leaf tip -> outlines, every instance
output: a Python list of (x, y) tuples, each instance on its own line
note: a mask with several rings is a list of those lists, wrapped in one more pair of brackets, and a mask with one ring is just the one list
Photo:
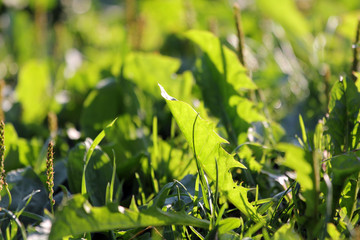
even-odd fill
[(158, 83), (159, 89), (160, 87), (162, 97), (166, 99), (167, 100), (173, 101), (177, 101), (178, 100), (168, 94), (165, 90), (161, 85), (162, 84)]

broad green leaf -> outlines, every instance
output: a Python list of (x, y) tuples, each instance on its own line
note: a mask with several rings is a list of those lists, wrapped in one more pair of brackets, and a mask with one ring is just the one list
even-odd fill
[(185, 36), (200, 47), (202, 54), (200, 58), (197, 62), (194, 74), (201, 91), (205, 104), (213, 114), (221, 119), (230, 139), (231, 143), (235, 144), (246, 140), (246, 133), (252, 122), (267, 120), (259, 112), (256, 105), (247, 99), (242, 97), (244, 90), (254, 89), (258, 88), (247, 75), (246, 70), (239, 61), (236, 54), (222, 44), (218, 38), (208, 32), (192, 30), (186, 33)]
[(153, 226), (180, 225), (198, 227), (207, 229), (209, 225), (208, 221), (195, 218), (183, 212), (165, 212), (156, 207), (151, 208), (138, 212), (113, 204), (101, 207), (93, 207), (82, 195), (74, 195), (74, 197), (64, 204), (55, 215), (55, 219), (50, 234), (49, 239), (60, 239), (66, 236), (80, 234), (86, 232), (96, 232), (114, 229), (124, 229)]
[(14, 127), (11, 123), (6, 123), (5, 128), (5, 162), (4, 160), (5, 165), (5, 169), (8, 171), (23, 167), (26, 165), (20, 161), (19, 154), (19, 148), (18, 144), (19, 138), (17, 133)]
[(315, 187), (314, 172), (312, 160), (312, 157), (309, 152), (306, 151), (299, 147), (295, 146), (291, 144), (281, 143), (276, 147), (281, 151), (285, 151), (285, 160), (282, 165), (290, 168), (296, 171), (296, 180), (300, 183), (302, 193), (305, 197), (306, 201), (306, 215), (311, 217), (314, 213), (315, 207), (315, 198), (317, 197)]
[(83, 167), (85, 163), (85, 159), (84, 157), (86, 153), (86, 147), (84, 143), (79, 143), (69, 151), (67, 162), (67, 169), (68, 181), (70, 192), (74, 193), (73, 194), (82, 192), (81, 191), (81, 182), (83, 170)]
[[(111, 163), (110, 159), (106, 153), (102, 152), (100, 148), (96, 148), (86, 168), (85, 176), (86, 180), (86, 187), (87, 193), (91, 201), (94, 206), (101, 206), (105, 204), (106, 188), (108, 184), (112, 181), (112, 177), (113, 167)], [(116, 177), (114, 181), (115, 190), (119, 187), (119, 182)]]
[(18, 137), (18, 135), (14, 127), (11, 123), (6, 123), (5, 130), (5, 169), (8, 171), (16, 169), (27, 166), (32, 166), (33, 168), (36, 164), (36, 161), (39, 155), (41, 148), (41, 142), (38, 138), (34, 138), (27, 140), (28, 139)]
[[(181, 179), (188, 174), (192, 174), (196, 173), (196, 164), (193, 160), (193, 155), (187, 153), (186, 150), (180, 148), (176, 148), (166, 141), (165, 141), (160, 138), (158, 140), (158, 155), (156, 158), (152, 156), (152, 163), (151, 161), (152, 166), (161, 180), (163, 176), (168, 181), (175, 179)], [(153, 154), (153, 149), (152, 146), (148, 151)], [(162, 180), (160, 183), (164, 181)]]
[(142, 41), (141, 45), (143, 49), (151, 50), (160, 46), (161, 46), (164, 40), (164, 36), (170, 32), (180, 32), (186, 30), (187, 26), (187, 21), (190, 21), (186, 17), (186, 10), (184, 6), (184, 2), (181, 0), (164, 1), (160, 0), (144, 0), (139, 2), (140, 11), (142, 16), (146, 19), (146, 26), (143, 30), (143, 39), (146, 39), (146, 41)]
[[(252, 89), (256, 89), (257, 87), (253, 81), (246, 75), (246, 68), (241, 65), (235, 52), (231, 51), (230, 49), (223, 45), (219, 39), (211, 33), (209, 32), (197, 30), (191, 30), (187, 32), (186, 31), (185, 36), (199, 46), (203, 53), (202, 57), (203, 65), (208, 65), (205, 67), (209, 68), (210, 72), (216, 75), (209, 82), (217, 85), (221, 88), (217, 90), (222, 94), (233, 93), (242, 90)], [(206, 81), (203, 78), (202, 81)], [(220, 81), (224, 81), (223, 83)]]
[[(342, 193), (346, 196), (351, 197), (351, 191), (356, 191), (349, 189), (350, 190), (344, 189), (345, 184), (348, 183), (348, 179), (353, 176), (355, 177), (357, 182), (358, 173), (360, 170), (360, 158), (356, 154), (351, 152), (351, 153), (344, 154), (331, 158), (331, 167), (330, 171), (332, 172), (333, 176), (332, 182), (333, 186), (333, 203), (334, 207), (333, 208), (333, 213), (339, 205), (339, 201)], [(352, 205), (351, 207), (351, 200), (350, 202), (345, 199), (342, 199), (340, 205), (341, 206), (346, 208), (346, 212), (350, 216), (354, 210)], [(354, 195), (352, 197), (354, 200)]]
[(337, 228), (336, 227), (333, 223), (328, 223), (327, 226), (327, 232), (329, 235), (330, 239), (334, 239), (332, 240), (339, 239), (344, 239), (341, 235)]
[(332, 165), (331, 171), (336, 175), (333, 177), (338, 177), (344, 184), (343, 177), (349, 176), (354, 173), (358, 172), (360, 169), (360, 159), (355, 153), (351, 152), (349, 153), (344, 154), (331, 158), (331, 167)]
[(50, 98), (49, 94), (50, 88), (50, 74), (48, 66), (45, 62), (31, 60), (26, 63), (22, 68), (19, 74), (18, 83), (16, 87), (16, 92), (23, 111), (22, 114), (22, 120), (26, 123), (31, 123), (40, 124), (46, 116), (48, 112), (49, 103)]
[(347, 38), (353, 40), (353, 39), (355, 36), (355, 31), (359, 17), (360, 11), (358, 7), (357, 10), (358, 11), (346, 12), (340, 12), (341, 16), (339, 16), (341, 21), (341, 25), (340, 23), (337, 29), (337, 32)]
[[(91, 158), (86, 168), (85, 176), (86, 182), (86, 187), (87, 193), (93, 205), (100, 206), (105, 204), (105, 198), (106, 188), (107, 184), (111, 182), (112, 178), (112, 174), (113, 168), (110, 160), (106, 153), (105, 153), (99, 148), (95, 148)], [(75, 146), (70, 152), (68, 158), (67, 170), (69, 186), (72, 193), (80, 193), (81, 191), (82, 174), (83, 172), (85, 161), (85, 156), (87, 151), (86, 144), (90, 145), (92, 143), (88, 142), (89, 143), (80, 143)], [(115, 177), (115, 189), (118, 187), (119, 183), (118, 179)]]
[(129, 114), (123, 114), (118, 117), (112, 128), (106, 129), (106, 139), (114, 143), (108, 146), (103, 146), (103, 150), (110, 156), (115, 152), (115, 158), (117, 162), (117, 173), (124, 179), (133, 178), (135, 172), (148, 172), (149, 168), (148, 164), (148, 146), (152, 144), (148, 136), (149, 135), (148, 130), (143, 124), (138, 116), (132, 116)]
[(137, 52), (133, 52), (128, 55), (125, 60), (124, 65), (123, 74), (124, 78), (130, 80), (136, 84), (140, 89), (154, 97), (158, 98), (158, 82), (166, 86), (173, 86), (177, 81), (171, 76), (180, 68), (180, 61), (177, 59), (169, 57), (156, 54), (143, 53)]
[(256, 3), (257, 6), (263, 13), (282, 25), (285, 29), (287, 31), (299, 37), (303, 37), (309, 34), (310, 30), (309, 26), (304, 17), (297, 8), (295, 4), (296, 3), (291, 0), (257, 0)]
[(121, 112), (124, 107), (122, 103), (122, 96), (121, 92), (120, 85), (112, 79), (106, 79), (99, 83), (97, 88), (96, 88), (90, 92), (84, 103), (80, 121), (83, 130), (86, 136), (91, 137), (95, 137), (97, 133), (103, 129), (109, 123)]
[(36, 44), (36, 33), (35, 35), (36, 30), (34, 24), (31, 20), (31, 14), (25, 11), (15, 11), (13, 17), (13, 28), (12, 26), (13, 34), (13, 44), (16, 55), (16, 60), (22, 67), (30, 59), (35, 56), (36, 50), (35, 46)]
[(245, 168), (242, 164), (234, 159), (233, 156), (228, 153), (222, 148), (221, 144), (228, 142), (215, 133), (214, 128), (215, 128), (214, 124), (197, 116), (198, 114), (191, 106), (186, 103), (179, 101), (168, 95), (164, 89), (160, 86), (162, 96), (164, 97), (179, 127), (190, 146), (191, 146), (207, 176), (212, 180), (216, 180), (216, 169), (215, 160), (217, 160), (218, 166), (218, 183), (220, 191), (245, 215), (256, 221), (260, 221), (260, 217), (256, 213), (256, 209), (248, 202), (247, 193), (247, 189), (234, 183), (230, 170), (237, 167)]
[(291, 225), (291, 224), (288, 223), (281, 226), (275, 233), (273, 237), (274, 240), (301, 240), (302, 238), (296, 233)]
[(240, 227), (241, 223), (241, 220), (238, 218), (229, 217), (224, 219), (223, 218), (220, 222), (219, 231), (220, 234), (224, 234), (231, 231), (232, 230), (236, 228)]
[[(106, 134), (105, 132), (113, 126), (117, 119), (115, 119), (103, 129), (93, 141), (88, 142), (89, 146), (86, 145), (86, 147), (87, 151), (85, 156), (84, 157), (84, 165), (82, 174), (81, 187), (81, 192), (84, 196), (87, 192), (87, 179), (86, 181), (87, 173), (87, 168), (89, 164), (91, 157), (95, 149), (105, 136)], [(94, 164), (95, 167), (97, 163), (96, 160), (94, 163), (94, 161), (90, 164)], [(113, 170), (109, 171), (112, 172), (112, 171)], [(100, 165), (101, 167), (101, 162)]]
[[(12, 203), (9, 210), (14, 211), (17, 209), (22, 209), (26, 204), (26, 200), (23, 199), (34, 191), (41, 190), (33, 196), (29, 204), (26, 206), (25, 211), (33, 213), (42, 216), (44, 212), (44, 208), (49, 205), (48, 195), (47, 191), (44, 186), (38, 175), (29, 167), (25, 168), (19, 169), (18, 170), (9, 172), (7, 176), (7, 180), (11, 194), (12, 198)], [(9, 199), (5, 191), (1, 191), (2, 197), (0, 203), (0, 207), (7, 208)], [(27, 218), (22, 220), (25, 224), (32, 223), (36, 222), (31, 219)]]
[(335, 83), (331, 91), (331, 95), (329, 105), (329, 116), (326, 122), (326, 126), (329, 129), (325, 132), (331, 136), (332, 147), (335, 154), (339, 154), (345, 151), (351, 150), (356, 148), (359, 143), (359, 139), (355, 137), (358, 130), (358, 124), (356, 124), (359, 119), (360, 101), (360, 94), (357, 89), (357, 88), (352, 80), (347, 78), (342, 78)]

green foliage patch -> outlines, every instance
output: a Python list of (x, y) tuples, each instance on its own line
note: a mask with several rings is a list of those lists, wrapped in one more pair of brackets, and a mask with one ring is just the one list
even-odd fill
[(181, 0), (107, 1), (72, 0), (58, 1), (0, 1), (0, 80), (0, 147), (0, 239), (283, 239), (357, 239), (359, 235), (360, 208), (359, 201), (360, 177), (360, 39), (359, 2), (354, 0), (341, 3), (334, 1), (274, 1)]

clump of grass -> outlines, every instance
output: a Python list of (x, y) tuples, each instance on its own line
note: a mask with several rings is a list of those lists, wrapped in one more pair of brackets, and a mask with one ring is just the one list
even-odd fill
[(54, 183), (54, 169), (53, 167), (54, 153), (53, 149), (54, 145), (52, 141), (50, 141), (48, 145), (47, 161), (46, 162), (47, 171), (46, 172), (47, 180), (46, 182), (49, 193), (49, 197), (51, 209), (52, 214), (54, 211), (55, 200), (53, 198), (54, 189), (53, 191)]

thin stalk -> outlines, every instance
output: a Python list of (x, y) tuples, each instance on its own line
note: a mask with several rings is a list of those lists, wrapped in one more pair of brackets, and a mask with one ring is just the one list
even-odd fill
[(53, 112), (49, 112), (48, 115), (48, 127), (50, 134), (50, 135), (53, 140), (56, 136), (58, 131), (58, 120), (56, 114)]
[(244, 67), (246, 67), (246, 65), (244, 55), (244, 36), (241, 23), (241, 13), (240, 6), (236, 3), (234, 3), (233, 7), (234, 11), (234, 15), (237, 33), (238, 39), (238, 52), (237, 52), (239, 60)]
[(360, 20), (359, 18), (356, 30), (356, 34), (355, 41), (353, 45), (353, 61), (351, 69), (351, 75), (353, 80), (356, 81), (357, 78), (356, 77), (354, 74), (354, 72), (357, 72), (359, 67), (359, 63), (360, 47)]
[(156, 178), (155, 179), (155, 174), (154, 169), (152, 163), (153, 161), (158, 162), (159, 155), (158, 138), (158, 121), (156, 115), (153, 119), (153, 133), (152, 137), (153, 143), (153, 153), (152, 158), (150, 161), (150, 168), (153, 185), (155, 193), (158, 193), (159, 191), (159, 184)]
[(0, 120), (5, 121), (5, 116), (4, 112), (2, 108), (3, 98), (3, 93), (5, 86), (6, 85), (4, 80), (2, 78), (0, 81)]

